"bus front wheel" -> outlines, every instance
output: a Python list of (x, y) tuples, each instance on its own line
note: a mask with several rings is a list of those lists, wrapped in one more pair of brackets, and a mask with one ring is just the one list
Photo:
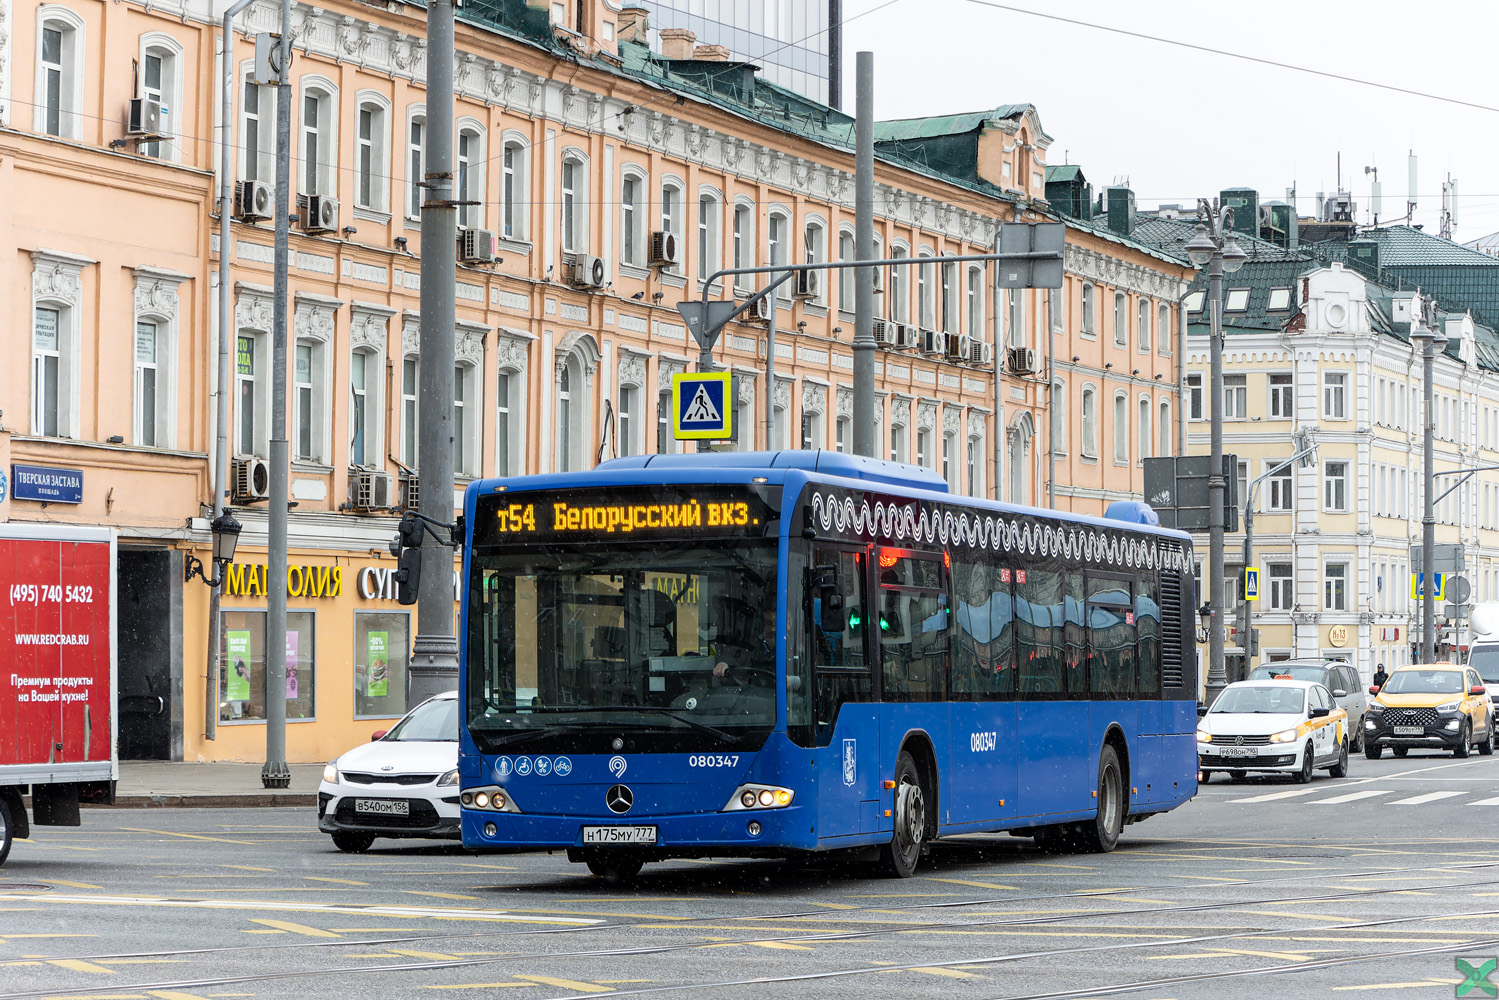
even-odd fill
[(922, 786), (920, 774), (910, 753), (902, 750), (896, 762), (893, 812), (894, 832), (891, 842), (882, 849), (882, 859), (885, 866), (893, 875), (903, 878), (911, 877), (916, 870), (926, 835), (926, 794)]
[(1093, 821), (1079, 824), (1080, 839), (1084, 850), (1097, 853), (1109, 852), (1115, 848), (1122, 830), (1126, 804), (1122, 771), (1117, 751), (1111, 745), (1105, 745), (1100, 753), (1097, 796), (1097, 815)]

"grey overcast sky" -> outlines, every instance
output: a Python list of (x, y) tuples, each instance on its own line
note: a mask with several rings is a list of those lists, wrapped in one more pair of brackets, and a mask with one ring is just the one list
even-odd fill
[[(854, 112), (854, 53), (875, 52), (877, 118), (889, 119), (974, 111), (1009, 103), (1033, 103), (1052, 142), (1047, 162), (1080, 164), (1095, 189), (1127, 179), (1141, 207), (1192, 202), (1228, 187), (1253, 186), (1264, 200), (1283, 200), (1294, 184), (1301, 216), (1313, 215), (1316, 192), (1336, 190), (1340, 151), (1343, 186), (1355, 196), (1360, 222), (1369, 222), (1370, 180), (1363, 167), (1377, 166), (1383, 189), (1382, 223), (1406, 215), (1409, 151), (1418, 156), (1415, 222), (1436, 233), (1446, 175), (1460, 181), (1455, 239), (1466, 242), (1499, 230), (1499, 85), (1493, 41), (1499, 7), (1490, 0), (1364, 0), (1250, 0), (1241, 4), (1187, 0), (994, 0), (1003, 5), (1087, 22), (1070, 24), (997, 8), (982, 0), (875, 0), (845, 0), (845, 110)], [(1184, 48), (1155, 39), (1168, 39), (1492, 107), (1486, 110)], [(1151, 37), (1133, 37), (1099, 28), (1115, 28)]]

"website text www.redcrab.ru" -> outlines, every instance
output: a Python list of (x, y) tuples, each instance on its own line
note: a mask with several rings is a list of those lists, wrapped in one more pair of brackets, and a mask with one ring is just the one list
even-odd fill
[(78, 646), (89, 645), (91, 637), (87, 634), (74, 634), (70, 633), (52, 634), (17, 633), (14, 638), (16, 646)]

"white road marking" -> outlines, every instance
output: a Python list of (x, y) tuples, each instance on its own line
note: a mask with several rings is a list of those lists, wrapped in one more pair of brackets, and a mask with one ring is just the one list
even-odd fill
[(1461, 791), (1436, 791), (1394, 801), (1390, 805), (1419, 805), (1463, 794)]
[(473, 908), (418, 907), (383, 905), (340, 905), (291, 900), (259, 901), (248, 900), (180, 899), (140, 896), (84, 895), (27, 895), (7, 893), (0, 889), (0, 898), (19, 901), (126, 906), (171, 907), (286, 912), (354, 914), (407, 917), (575, 925), (588, 926), (604, 923), (602, 919), (587, 919), (556, 916), (539, 917), (510, 913), (505, 911)]
[(1316, 800), (1309, 804), (1318, 805), (1341, 804), (1390, 793), (1386, 790), (1376, 789), (1369, 789), (1345, 794), (1323, 799)]
[(1321, 788), (1304, 788), (1234, 799), (1230, 801), (1238, 803), (1254, 803), (1280, 800), (1309, 794), (1325, 790)]
[(1499, 797), (1494, 797), (1475, 801), (1467, 804), (1476, 806), (1489, 805), (1499, 805)]

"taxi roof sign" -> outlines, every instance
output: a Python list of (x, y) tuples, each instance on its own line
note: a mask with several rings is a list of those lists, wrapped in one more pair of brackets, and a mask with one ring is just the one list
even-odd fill
[(678, 440), (725, 440), (733, 437), (732, 419), (731, 372), (674, 374), (672, 378), (672, 405), (674, 438)]

